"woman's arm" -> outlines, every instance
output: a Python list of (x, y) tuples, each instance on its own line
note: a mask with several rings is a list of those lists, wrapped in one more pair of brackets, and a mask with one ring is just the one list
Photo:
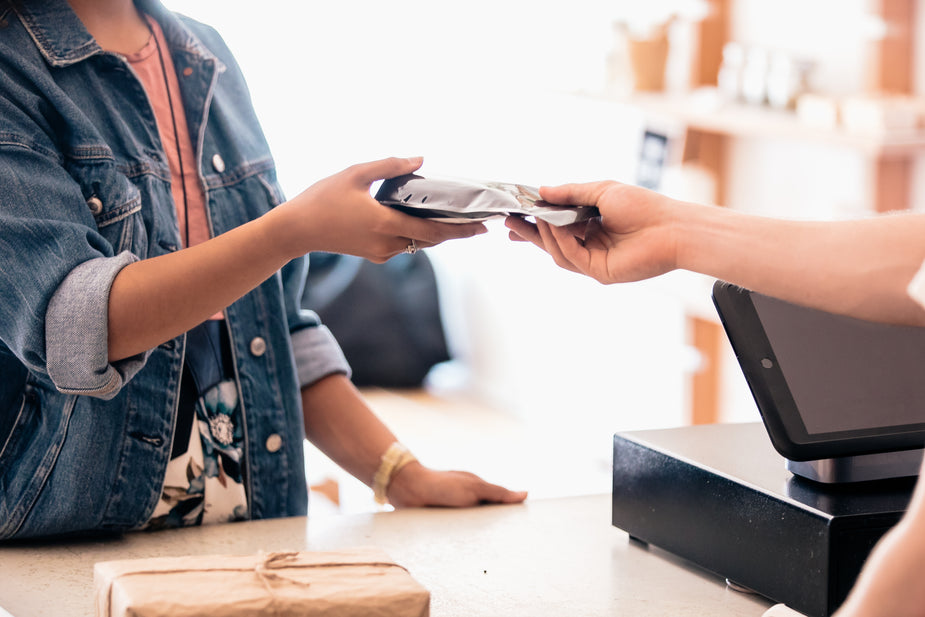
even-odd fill
[(422, 159), (400, 159), (394, 158), (355, 166), (319, 182), (294, 198), (257, 219), (201, 244), (170, 254), (132, 263), (119, 272), (111, 287), (108, 308), (109, 339), (108, 344), (110, 362), (133, 356), (181, 334), (229, 305), (269, 277), (291, 259), (312, 251), (325, 251), (354, 254), (380, 263), (403, 251), (414, 238), (418, 247), (428, 247), (452, 238), (468, 237), (486, 231), (482, 224), (445, 224), (415, 218), (379, 204), (369, 193), (371, 183), (379, 179), (410, 173), (420, 167)]
[[(364, 483), (371, 487), (383, 454), (397, 438), (371, 410), (346, 376), (336, 373), (302, 389), (303, 409), (307, 438), (336, 463)], [(515, 492), (487, 482), (468, 472), (432, 470), (415, 461), (403, 467), (392, 478), (387, 491), (388, 501), (397, 507), (432, 506), (472, 506), (484, 503), (519, 503), (526, 498), (526, 492)]]

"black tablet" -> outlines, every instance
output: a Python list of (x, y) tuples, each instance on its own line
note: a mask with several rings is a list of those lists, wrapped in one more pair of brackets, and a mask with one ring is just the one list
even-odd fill
[(719, 281), (713, 287), (714, 303), (775, 449), (791, 461), (807, 461), (917, 448), (925, 446), (925, 328), (880, 324), (806, 308)]

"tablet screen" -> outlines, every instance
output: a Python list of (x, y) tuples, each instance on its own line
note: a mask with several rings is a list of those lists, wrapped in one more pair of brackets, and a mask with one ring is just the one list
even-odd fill
[(925, 443), (925, 328), (888, 325), (860, 320), (792, 304), (719, 281), (714, 286), (713, 297), (723, 325), (776, 450), (795, 462), (924, 447)]
[(767, 296), (752, 293), (752, 301), (808, 434), (812, 435), (842, 431), (852, 431), (925, 422), (925, 333), (923, 329), (878, 324), (796, 306)]

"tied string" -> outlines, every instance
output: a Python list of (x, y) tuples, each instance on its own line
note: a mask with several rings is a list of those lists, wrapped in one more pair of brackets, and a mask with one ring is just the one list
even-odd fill
[(345, 567), (360, 566), (383, 567), (396, 567), (408, 571), (404, 566), (388, 561), (322, 562), (307, 563), (299, 561), (300, 552), (286, 552), (258, 553), (258, 562), (252, 567), (243, 567), (169, 568), (131, 571), (118, 574), (109, 581), (107, 606), (112, 607), (112, 593), (115, 582), (119, 579), (139, 575), (176, 574), (197, 572), (243, 572), (252, 571), (270, 596), (272, 615), (279, 615), (280, 606), (278, 594), (274, 591), (272, 584), (282, 581), (302, 587), (308, 587), (312, 584), (307, 581), (301, 581), (278, 574), (272, 570)]

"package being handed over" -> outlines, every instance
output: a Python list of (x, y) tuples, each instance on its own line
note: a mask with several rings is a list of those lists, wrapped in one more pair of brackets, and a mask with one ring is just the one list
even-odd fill
[(378, 549), (359, 549), (351, 551), (325, 552), (284, 552), (243, 556), (197, 556), (137, 559), (95, 563), (96, 617), (251, 617), (258, 615), (289, 617), (319, 615), (345, 617), (376, 615), (382, 617), (428, 617), (430, 593), (414, 580), (407, 571)]
[(375, 196), (379, 202), (414, 216), (447, 222), (468, 222), (485, 220), (489, 218), (514, 215), (539, 219), (557, 227), (583, 221), (600, 215), (598, 209), (592, 206), (556, 206), (541, 200), (537, 189), (523, 185), (493, 182), (481, 182), (452, 179), (427, 178), (414, 174), (408, 174), (384, 181)]

